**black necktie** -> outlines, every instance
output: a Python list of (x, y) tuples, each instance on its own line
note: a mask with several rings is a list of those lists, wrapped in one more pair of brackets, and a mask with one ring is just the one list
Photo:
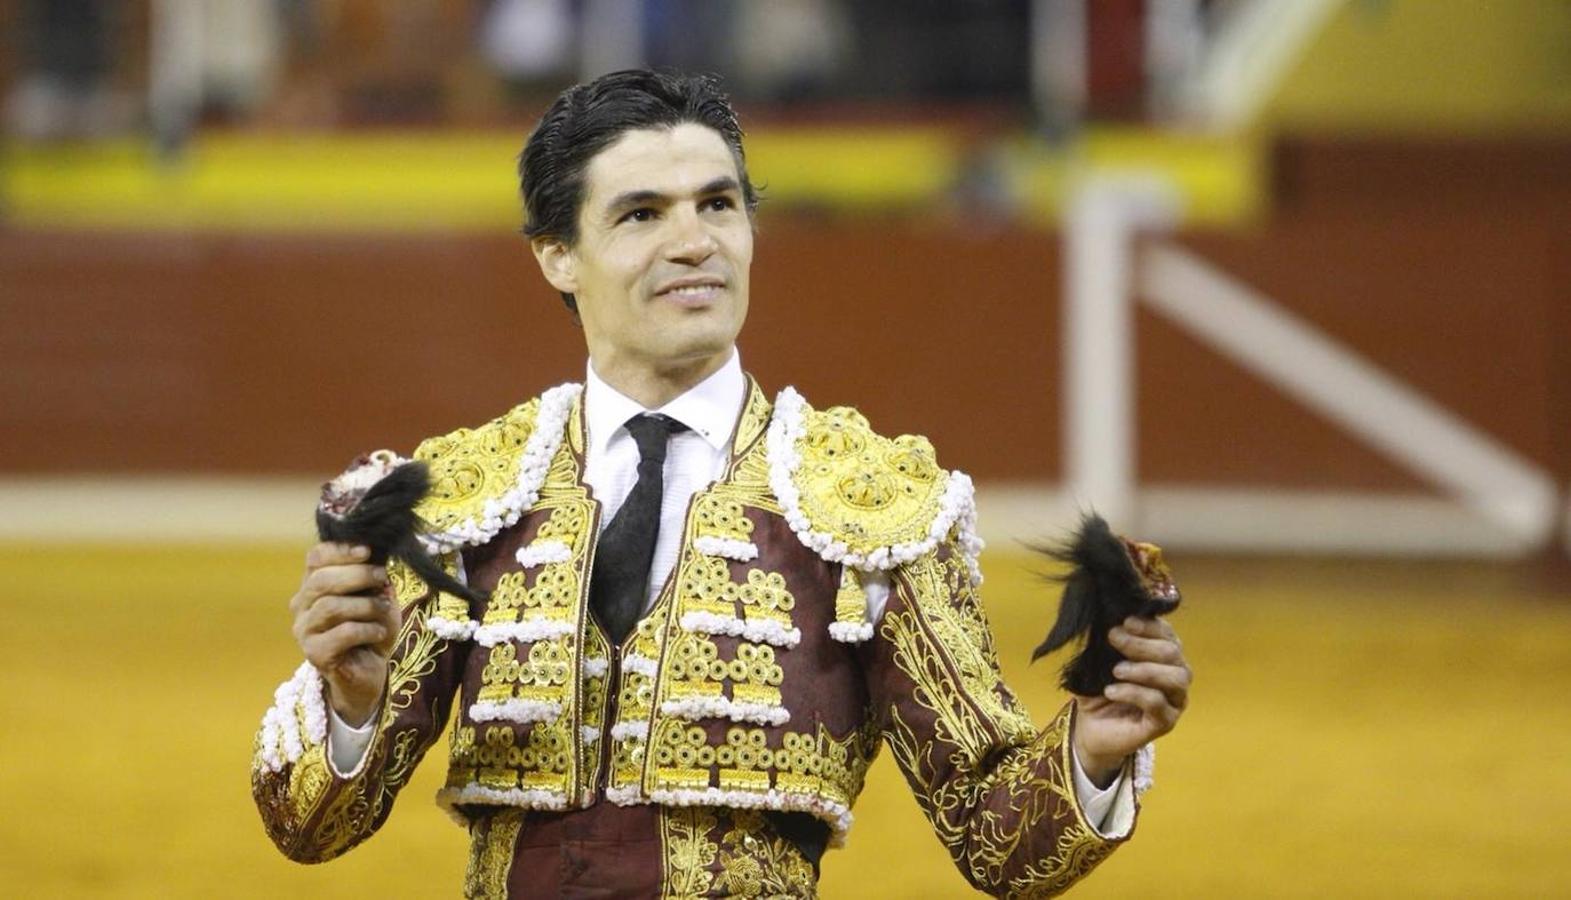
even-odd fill
[(590, 595), (591, 607), (614, 645), (619, 645), (639, 618), (646, 600), (650, 569), (659, 528), (663, 488), (663, 469), (669, 435), (687, 429), (684, 425), (663, 415), (643, 414), (629, 419), (625, 426), (637, 445), (640, 453), (637, 481), (621, 507), (601, 535), (593, 567)]

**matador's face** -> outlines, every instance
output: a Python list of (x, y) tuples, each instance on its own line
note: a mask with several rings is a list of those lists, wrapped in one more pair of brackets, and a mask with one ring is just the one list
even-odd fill
[(664, 369), (719, 366), (728, 356), (746, 316), (753, 243), (752, 221), (745, 209), (736, 163), (719, 133), (705, 126), (686, 122), (675, 127), (631, 130), (593, 158), (586, 169), (586, 191), (578, 216), (579, 233), (575, 245), (537, 251), (543, 271), (556, 289), (575, 295), (591, 357), (602, 375), (627, 365)]

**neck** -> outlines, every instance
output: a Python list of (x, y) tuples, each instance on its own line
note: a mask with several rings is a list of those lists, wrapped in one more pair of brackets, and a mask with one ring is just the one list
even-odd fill
[(724, 352), (713, 356), (690, 360), (668, 361), (653, 365), (614, 357), (608, 360), (591, 353), (591, 362), (597, 375), (616, 390), (649, 410), (658, 409), (694, 387), (724, 366), (731, 359), (734, 349), (729, 348)]

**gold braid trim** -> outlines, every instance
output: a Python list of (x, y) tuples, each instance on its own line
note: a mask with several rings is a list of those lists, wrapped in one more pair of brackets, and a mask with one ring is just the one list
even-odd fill
[(706, 807), (663, 807), (660, 812), (663, 876), (662, 880), (663, 898), (688, 898), (708, 895), (715, 876), (710, 871), (718, 856), (719, 846), (712, 840), (711, 833), (719, 824), (715, 814)]
[(893, 756), (913, 784), (918, 799), (938, 835), (968, 879), (982, 889), (1010, 896), (1044, 897), (1061, 892), (1101, 862), (1119, 843), (1102, 838), (1085, 820), (1073, 787), (1070, 729), (1074, 706), (1068, 704), (1039, 735), (1001, 679), (986, 623), (960, 553), (951, 546), (948, 553), (931, 555), (901, 569), (898, 585), (908, 602), (891, 605), (880, 625), (880, 635), (890, 643), (894, 665), (913, 682), (909, 702), (892, 709), (886, 734)]
[(471, 842), (470, 855), (465, 877), (464, 896), (478, 900), (507, 900), (507, 880), (515, 854), (515, 848), (524, 818), (524, 810), (503, 808), (491, 815), (479, 818), (470, 824)]

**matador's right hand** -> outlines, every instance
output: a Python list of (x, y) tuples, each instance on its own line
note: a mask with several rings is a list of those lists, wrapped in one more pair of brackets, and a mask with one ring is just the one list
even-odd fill
[(328, 702), (345, 723), (358, 728), (370, 720), (375, 713), (387, 680), (387, 667), (402, 619), (385, 568), (368, 565), (369, 548), (325, 541), (312, 547), (306, 557), (306, 571), (299, 589), (290, 602), (294, 635), (304, 654), (327, 684)]

